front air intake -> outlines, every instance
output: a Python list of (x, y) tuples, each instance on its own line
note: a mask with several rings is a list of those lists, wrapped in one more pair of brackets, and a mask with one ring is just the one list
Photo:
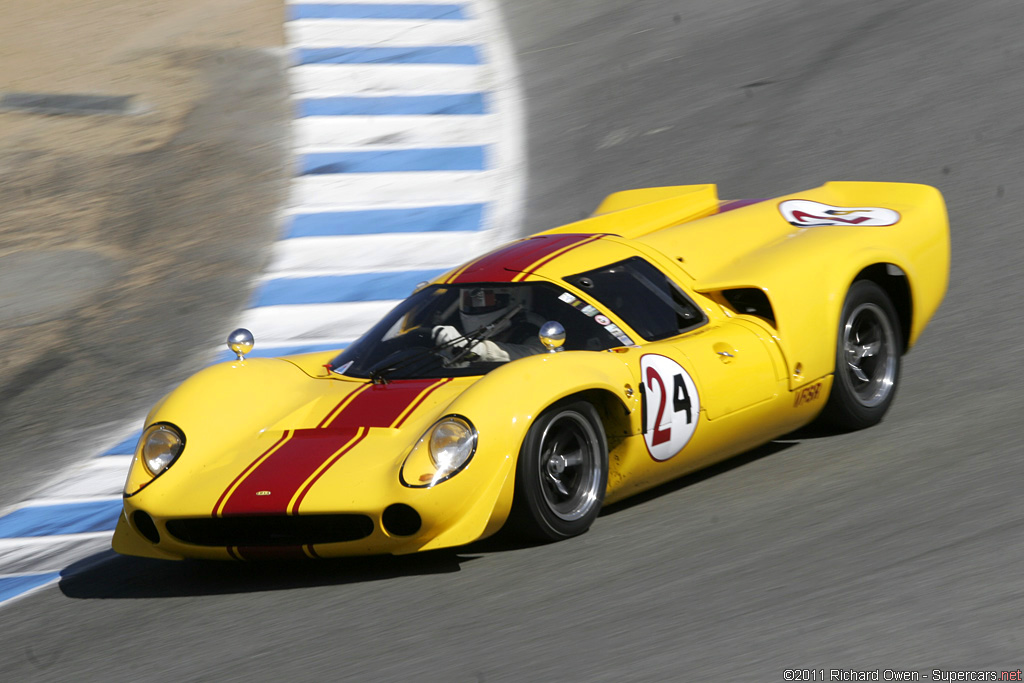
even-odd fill
[(334, 543), (363, 539), (372, 534), (374, 527), (372, 520), (367, 516), (359, 514), (334, 514), (330, 515), (304, 515), (292, 516), (280, 515), (179, 519), (167, 521), (167, 531), (176, 538), (185, 543), (202, 546), (285, 546)]
[(160, 542), (160, 537), (159, 532), (151, 516), (143, 511), (135, 511), (132, 515), (132, 523), (139, 533), (152, 543), (157, 544)]

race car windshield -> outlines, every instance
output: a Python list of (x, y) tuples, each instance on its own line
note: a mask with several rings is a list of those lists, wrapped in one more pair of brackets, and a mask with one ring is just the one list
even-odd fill
[(434, 285), (417, 292), (400, 304), (329, 364), (333, 372), (347, 376), (370, 378), (376, 381), (403, 379), (482, 375), (506, 362), (547, 351), (537, 337), (541, 325), (550, 320), (561, 322), (566, 332), (565, 349), (600, 351), (632, 342), (596, 308), (551, 283), (523, 283)]

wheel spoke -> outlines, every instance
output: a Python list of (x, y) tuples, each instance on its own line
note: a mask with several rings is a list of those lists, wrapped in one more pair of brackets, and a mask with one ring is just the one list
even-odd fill
[(549, 472), (546, 477), (553, 489), (563, 496), (568, 497), (570, 495), (563, 481)]
[(848, 363), (849, 368), (856, 378), (862, 382), (867, 382), (870, 380), (859, 365), (851, 362), (852, 363)]
[(562, 455), (566, 466), (577, 466), (583, 463), (584, 459), (582, 449), (579, 449)]

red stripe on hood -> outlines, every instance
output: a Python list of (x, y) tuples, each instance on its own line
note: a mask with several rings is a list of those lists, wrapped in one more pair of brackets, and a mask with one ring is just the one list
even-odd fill
[(433, 391), (452, 379), (399, 380), (379, 385), (365, 385), (347, 395), (328, 415), (317, 429), (298, 429), (288, 438), (288, 433), (250, 464), (223, 493), (213, 511), (214, 515), (229, 516), (275, 514), (298, 514), (300, 504), (318, 480), (341, 458), (365, 438), (371, 428), (384, 428), (401, 425), (412, 411), (419, 407)]
[(289, 437), (290, 432), (286, 430), (278, 440), (255, 459), (238, 475), (234, 479), (219, 497), (214, 507), (212, 515), (216, 517), (222, 504), (237, 483), (250, 473), (250, 472), (265, 456), (276, 448)]
[(402, 417), (397, 422), (393, 424), (394, 428), (400, 428), (405, 421), (411, 415), (422, 405), (429, 395), (442, 386), (452, 381), (453, 378), (446, 378), (429, 387), (427, 390), (422, 393), (416, 401)]
[(292, 499), (307, 480), (323, 465), (342, 450), (357, 434), (358, 429), (334, 429), (330, 430), (304, 429), (296, 430), (292, 438), (261, 462), (237, 487), (229, 496), (223, 505), (222, 516), (242, 515), (285, 514)]
[[(316, 473), (303, 487), (296, 497), (289, 511), (292, 514), (298, 514), (299, 507), (302, 501), (314, 485), (325, 472), (329, 469), (342, 457), (356, 446), (360, 442), (365, 438), (369, 431), (368, 429), (363, 429), (361, 433), (341, 450), (333, 455), (329, 461), (318, 471), (314, 470)], [(338, 430), (344, 432), (348, 430)]]
[(376, 427), (381, 428), (391, 427), (407, 407), (414, 402), (421, 393), (435, 384), (441, 384), (449, 380), (428, 379), (418, 380), (393, 380), (386, 384), (372, 385), (357, 394), (341, 411), (334, 415), (324, 427), (333, 428)]

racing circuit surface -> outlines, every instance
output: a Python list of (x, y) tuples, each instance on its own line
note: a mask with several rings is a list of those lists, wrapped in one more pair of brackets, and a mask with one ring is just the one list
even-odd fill
[(1024, 326), (1014, 306), (1024, 253), (1019, 223), (1024, 210), (1024, 92), (1019, 79), (1024, 60), (1024, 5), (1006, 0), (871, 0), (862, 2), (717, 0), (516, 0), (502, 3), (519, 62), (526, 99), (529, 172), (525, 230), (533, 231), (582, 217), (612, 190), (714, 181), (725, 198), (774, 196), (834, 180), (911, 181), (937, 185), (949, 204), (953, 249), (951, 284), (945, 303), (906, 363), (899, 397), (884, 423), (865, 432), (833, 437), (793, 436), (605, 511), (588, 534), (566, 542), (525, 548), (492, 543), (420, 556), (282, 566), (153, 562), (104, 555), (71, 569), (60, 583), (7, 605), (0, 616), (0, 670), (5, 680), (237, 680), (640, 681), (783, 680), (786, 669), (1017, 671), (1023, 662), (1019, 622), (1024, 606), (1024, 581), (1016, 575), (1024, 545), (1019, 483), (1024, 475), (1019, 358), (1024, 350)]

